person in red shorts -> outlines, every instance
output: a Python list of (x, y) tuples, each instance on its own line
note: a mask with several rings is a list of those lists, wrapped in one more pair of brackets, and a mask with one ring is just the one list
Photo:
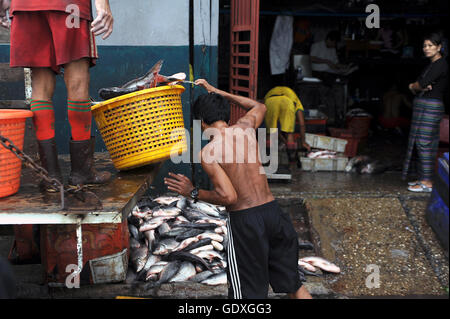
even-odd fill
[[(103, 39), (108, 38), (113, 30), (113, 18), (108, 0), (95, 0), (97, 16), (93, 21), (91, 0), (0, 0), (0, 25), (11, 29), (10, 67), (31, 67), (32, 75), (32, 91), (31, 110), (34, 114), (33, 121), (38, 142), (41, 164), (53, 178), (63, 181), (58, 161), (54, 123), (55, 119), (52, 101), (55, 89), (55, 78), (64, 68), (64, 79), (67, 91), (68, 119), (71, 129), (70, 153), (71, 157), (71, 172), (69, 178), (69, 185), (104, 184), (111, 178), (110, 172), (97, 172), (94, 168), (94, 149), (95, 141), (91, 134), (92, 117), (89, 90), (90, 75), (89, 68), (95, 65), (98, 55), (94, 36), (103, 35)], [(42, 180), (41, 185), (45, 191), (52, 192), (50, 185)], [(11, 16), (11, 24), (5, 16), (8, 9)]]

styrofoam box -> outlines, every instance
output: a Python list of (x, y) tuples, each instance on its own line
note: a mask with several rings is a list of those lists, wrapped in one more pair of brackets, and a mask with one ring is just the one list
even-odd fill
[(302, 170), (307, 171), (345, 171), (345, 168), (349, 160), (347, 157), (340, 157), (332, 159), (322, 159), (318, 158), (314, 159), (303, 157), (301, 159), (302, 166)]
[(306, 133), (308, 134), (305, 134), (305, 139), (308, 144), (313, 148), (333, 151), (339, 153), (344, 153), (348, 142), (347, 140), (325, 136), (310, 134)]

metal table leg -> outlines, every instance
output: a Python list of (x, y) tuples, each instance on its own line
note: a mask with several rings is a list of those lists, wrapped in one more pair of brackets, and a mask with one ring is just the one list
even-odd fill
[(78, 224), (77, 225), (76, 233), (77, 243), (77, 253), (78, 267), (77, 276), (80, 276), (83, 266), (83, 259), (82, 240), (82, 224), (80, 223)]

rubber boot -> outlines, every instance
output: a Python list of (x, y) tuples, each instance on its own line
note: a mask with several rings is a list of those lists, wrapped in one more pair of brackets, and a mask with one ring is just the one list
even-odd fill
[(72, 186), (95, 184), (103, 184), (108, 182), (111, 178), (111, 172), (97, 172), (94, 167), (94, 160), (95, 138), (92, 136), (90, 140), (80, 141), (70, 141), (71, 170), (68, 183)]
[[(55, 138), (51, 139), (38, 141), (38, 149), (40, 157), (41, 162), (41, 166), (49, 173), (49, 176), (58, 180), (63, 184), (63, 179), (60, 168), (58, 160), (58, 156)], [(53, 193), (58, 192), (52, 188), (50, 183), (44, 180), (40, 181), (40, 188), (44, 191), (49, 193)]]

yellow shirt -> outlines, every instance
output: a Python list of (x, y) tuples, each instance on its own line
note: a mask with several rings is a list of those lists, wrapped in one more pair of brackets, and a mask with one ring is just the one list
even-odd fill
[(296, 94), (293, 90), (288, 87), (280, 86), (279, 86), (270, 90), (266, 95), (264, 99), (265, 100), (272, 96), (285, 96), (292, 100), (294, 107), (295, 112), (296, 114), (298, 110), (304, 111), (304, 108), (301, 102)]

